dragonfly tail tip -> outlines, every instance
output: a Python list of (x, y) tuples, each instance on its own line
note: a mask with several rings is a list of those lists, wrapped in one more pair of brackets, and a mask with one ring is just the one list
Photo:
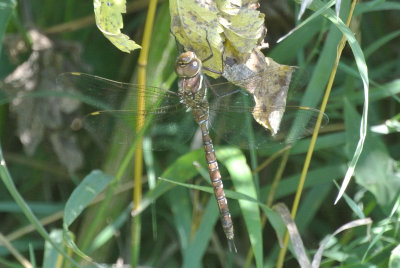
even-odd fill
[(234, 239), (228, 239), (228, 245), (230, 252), (232, 252), (237, 253), (237, 249), (235, 243), (234, 244)]

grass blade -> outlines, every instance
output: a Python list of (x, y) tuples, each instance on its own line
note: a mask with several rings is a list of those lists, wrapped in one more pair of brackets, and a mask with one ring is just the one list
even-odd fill
[[(235, 189), (238, 193), (243, 193), (257, 200), (257, 191), (253, 179), (251, 171), (242, 152), (239, 149), (231, 147), (221, 149), (217, 149), (216, 153), (219, 160), (228, 170), (233, 182)], [(262, 253), (263, 251), (262, 241), (261, 220), (259, 208), (248, 201), (244, 200), (239, 200), (239, 204), (244, 218), (255, 258), (257, 267), (262, 267), (263, 257)]]
[(0, 143), (0, 177), (10, 194), (18, 205), (27, 218), (32, 224), (41, 236), (55, 248), (61, 254), (75, 265), (78, 265), (74, 260), (69, 257), (67, 253), (52, 240), (47, 232), (33, 213), (23, 198), (18, 191), (15, 185), (7, 168), (6, 163), (4, 159), (2, 149)]
[[(78, 255), (87, 260), (92, 262), (91, 258), (81, 251), (76, 245), (74, 241), (73, 236), (69, 231), (69, 227), (89, 204), (93, 201), (93, 199), (101, 193), (109, 184), (112, 180), (111, 176), (105, 174), (98, 170), (93, 171), (87, 176), (84, 179), (73, 192), (67, 202), (65, 208), (63, 220), (64, 238), (65, 236), (66, 241)], [(96, 225), (91, 228), (96, 228)]]

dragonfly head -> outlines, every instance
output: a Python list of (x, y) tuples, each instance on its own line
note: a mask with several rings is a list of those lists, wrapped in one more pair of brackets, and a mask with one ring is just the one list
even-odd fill
[(180, 55), (177, 59), (175, 65), (175, 70), (178, 76), (182, 78), (190, 78), (195, 76), (199, 74), (202, 66), (201, 61), (196, 55), (194, 52), (185, 52), (181, 54)]

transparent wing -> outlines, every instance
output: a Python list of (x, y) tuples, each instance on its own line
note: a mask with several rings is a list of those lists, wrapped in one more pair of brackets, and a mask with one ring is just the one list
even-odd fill
[[(137, 85), (113, 81), (99, 77), (86, 74), (67, 73), (59, 76), (58, 84), (64, 88), (68, 87), (77, 94), (80, 100), (91, 106), (85, 116), (74, 117), (72, 125), (74, 129), (86, 129), (100, 146), (108, 146), (110, 141), (122, 145), (129, 145), (134, 137), (136, 122), (139, 115), (144, 115), (148, 123), (148, 133), (153, 138), (154, 150), (166, 150), (179, 148), (192, 137), (197, 126), (191, 115), (180, 102), (178, 95), (174, 92), (155, 87), (142, 88)], [(319, 111), (311, 108), (291, 106), (269, 106), (262, 109), (254, 107), (254, 99), (252, 95), (239, 90), (236, 85), (233, 91), (225, 95), (212, 98), (210, 106), (210, 124), (217, 138), (221, 138), (226, 141), (244, 148), (263, 148), (268, 147), (277, 142), (290, 143), (310, 134), (314, 127)], [(282, 116), (282, 121), (275, 128), (280, 130), (273, 136), (267, 129), (256, 122), (253, 118), (253, 113), (265, 114), (267, 111), (273, 122), (276, 115)], [(137, 100), (138, 96), (144, 90), (146, 105), (144, 109), (138, 110)], [(328, 123), (327, 115), (323, 115), (322, 126)], [(296, 125), (291, 124), (296, 118)]]
[[(116, 110), (110, 111), (104, 110), (86, 115), (82, 118), (75, 118), (74, 121), (80, 121), (77, 125), (82, 128), (74, 128), (78, 130), (83, 129), (88, 132), (96, 142), (98, 144), (103, 147), (108, 148), (112, 143), (121, 146), (130, 146), (134, 140), (136, 136), (135, 128), (138, 117), (138, 112), (127, 110)], [(152, 150), (171, 150), (180, 149), (182, 145), (188, 142), (193, 135), (196, 128), (197, 127), (190, 113), (186, 113), (185, 110), (179, 109), (169, 113), (145, 114), (145, 125), (146, 129), (145, 133), (152, 138)]]
[[(58, 87), (67, 88), (71, 91), (83, 102), (89, 105), (84, 115), (75, 116), (71, 123), (72, 129), (79, 130), (84, 129), (89, 133), (99, 146), (107, 148), (112, 143), (128, 146), (133, 140), (135, 136), (135, 127), (139, 116), (143, 116), (147, 119), (145, 125), (147, 128), (146, 133), (152, 137), (155, 150), (167, 150), (171, 148), (176, 148), (176, 144), (188, 141), (193, 134), (196, 126), (190, 113), (186, 112), (183, 105), (180, 104), (179, 98), (175, 92), (155, 87), (142, 87), (132, 84), (118, 82), (99, 77), (81, 73), (66, 73), (59, 76), (57, 81)], [(138, 95), (144, 93), (145, 99), (145, 107), (139, 110), (137, 101)]]
[(230, 94), (238, 89), (238, 87), (245, 88), (256, 88), (262, 85), (266, 85), (271, 86), (278, 78), (287, 75), (289, 71), (291, 74), (289, 95), (306, 85), (306, 83), (309, 79), (309, 74), (306, 70), (298, 68), (294, 66), (284, 66), (287, 68), (282, 68), (282, 66), (272, 66), (255, 73), (249, 72), (240, 73), (240, 75), (229, 75), (228, 78), (221, 78), (215, 79), (207, 77), (209, 87), (212, 93), (218, 96), (222, 96)]
[[(260, 149), (269, 147), (277, 143), (291, 143), (306, 136), (312, 135), (320, 111), (309, 107), (293, 106), (276, 106), (266, 107), (268, 110), (254, 109), (254, 103), (253, 96), (249, 94), (241, 92), (237, 92), (236, 94), (232, 94), (219, 98), (211, 103), (210, 110), (210, 124), (216, 136), (221, 139), (246, 149), (251, 147)], [(268, 113), (273, 123), (274, 116), (282, 117), (280, 122), (276, 128), (279, 129), (275, 135), (272, 135), (271, 131), (264, 127), (254, 120), (253, 113), (260, 113), (258, 114)], [(321, 127), (325, 126), (329, 120), (326, 114), (323, 114), (323, 118)], [(296, 125), (292, 124), (296, 121)]]
[[(138, 111), (137, 97), (143, 92), (145, 95), (146, 106), (140, 113), (146, 114), (159, 113), (166, 113), (170, 110), (176, 110), (179, 103), (179, 98), (175, 92), (155, 87), (147, 86), (145, 87), (133, 84), (114, 81), (100, 77), (82, 73), (63, 73), (58, 76), (57, 81), (57, 85), (63, 89), (71, 92), (83, 102), (95, 107), (100, 111), (105, 110), (118, 110), (127, 107), (131, 110)], [(161, 107), (161, 101), (163, 102)]]

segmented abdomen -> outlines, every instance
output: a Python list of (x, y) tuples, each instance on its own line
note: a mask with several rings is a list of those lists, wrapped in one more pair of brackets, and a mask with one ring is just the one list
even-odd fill
[(227, 199), (226, 199), (220, 172), (213, 145), (211, 138), (209, 134), (208, 125), (208, 116), (205, 114), (198, 111), (193, 111), (194, 116), (196, 120), (200, 127), (202, 133), (202, 137), (208, 169), (210, 177), (214, 191), (215, 198), (216, 198), (220, 213), (220, 217), (223, 229), (225, 234), (228, 239), (233, 241), (234, 235), (233, 225), (230, 212), (229, 211)]

